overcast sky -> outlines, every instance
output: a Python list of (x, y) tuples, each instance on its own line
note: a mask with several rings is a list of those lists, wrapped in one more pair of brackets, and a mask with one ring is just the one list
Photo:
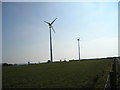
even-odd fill
[(41, 62), (46, 61), (50, 59), (49, 52), (49, 29), (46, 23), (43, 22), (44, 20), (50, 22), (54, 19), (58, 18), (53, 25), (54, 29), (55, 29), (56, 33), (52, 32), (53, 44), (53, 50), (54, 62), (55, 60), (66, 59), (78, 59), (78, 51), (77, 38), (79, 38), (80, 36), (81, 42), (80, 41), (81, 49), (81, 58), (93, 58), (100, 57), (117, 56), (118, 54), (118, 3), (116, 2), (25, 2), (13, 2), (7, 3), (9, 2), (3, 2), (2, 5), (2, 28), (3, 42), (2, 40), (3, 46), (3, 62), (14, 63), (27, 63), (28, 61), (32, 62), (36, 62), (40, 61)]

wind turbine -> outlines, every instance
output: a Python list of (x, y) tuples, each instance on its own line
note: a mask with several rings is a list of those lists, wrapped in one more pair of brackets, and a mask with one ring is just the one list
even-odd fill
[(79, 61), (80, 59), (80, 45), (79, 41), (81, 41), (79, 37), (77, 40), (78, 40), (78, 49)]
[(52, 50), (52, 40), (51, 31), (51, 27), (55, 34), (55, 31), (52, 25), (55, 21), (57, 18), (56, 18), (50, 23), (45, 21), (43, 21), (49, 25), (50, 33), (50, 55), (51, 63), (53, 61), (53, 57)]

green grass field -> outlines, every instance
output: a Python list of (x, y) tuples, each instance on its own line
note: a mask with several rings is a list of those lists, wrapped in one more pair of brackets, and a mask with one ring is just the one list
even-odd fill
[(111, 59), (103, 59), (99, 60), (95, 60), (81, 61), (63, 62), (55, 63), (51, 63), (31, 65), (12, 66), (3, 66), (2, 71), (3, 78), (2, 82), (3, 88), (104, 88), (105, 83), (109, 72), (111, 68), (111, 65), (113, 60)]

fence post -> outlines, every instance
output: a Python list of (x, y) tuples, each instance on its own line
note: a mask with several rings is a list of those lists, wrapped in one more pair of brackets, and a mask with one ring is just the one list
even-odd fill
[(116, 90), (116, 73), (114, 72), (110, 72), (110, 84), (111, 90)]
[(116, 72), (116, 57), (113, 62), (112, 69), (113, 72)]

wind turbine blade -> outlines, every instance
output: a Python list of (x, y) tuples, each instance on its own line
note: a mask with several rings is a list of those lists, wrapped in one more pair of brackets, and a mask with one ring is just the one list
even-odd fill
[(45, 23), (50, 24), (49, 22), (44, 21)]
[(80, 41), (82, 40), (80, 39), (79, 37)]
[(51, 27), (54, 32), (55, 33), (56, 33), (52, 25)]
[(52, 22), (51, 24), (53, 24), (57, 18), (55, 18)]

